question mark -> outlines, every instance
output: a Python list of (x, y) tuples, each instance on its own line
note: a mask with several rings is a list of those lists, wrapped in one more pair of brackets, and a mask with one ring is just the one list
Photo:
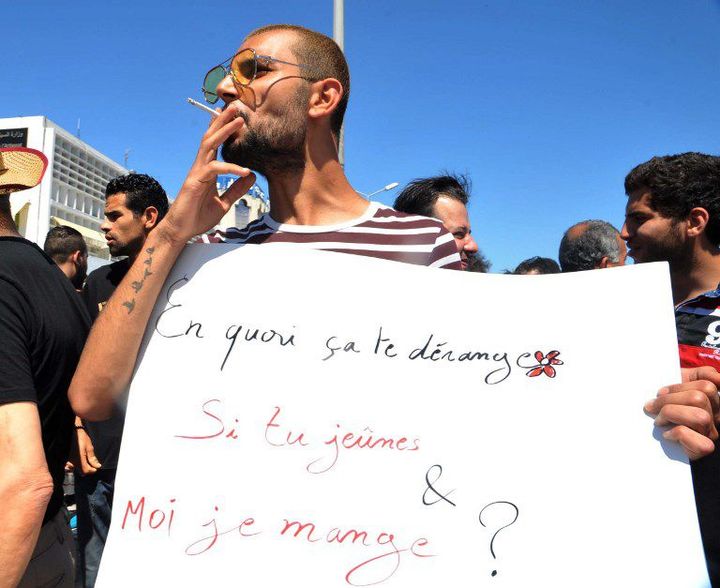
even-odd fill
[[(490, 549), (493, 559), (497, 559), (496, 556), (493, 545), (495, 539), (500, 531), (512, 525), (517, 521), (519, 514), (519, 509), (513, 503), (506, 501), (496, 501), (486, 505), (479, 513), (479, 522), (484, 527), (488, 526), (482, 521), (483, 512), (490, 507), (499, 504), (504, 504), (512, 507), (515, 511), (515, 515), (512, 521), (498, 528), (495, 532), (490, 542)], [(491, 574), (493, 577), (497, 575), (497, 570), (493, 570)]]

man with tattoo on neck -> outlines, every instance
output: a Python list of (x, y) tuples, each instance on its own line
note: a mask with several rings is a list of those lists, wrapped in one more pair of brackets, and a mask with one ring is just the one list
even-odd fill
[[(100, 422), (76, 420), (78, 459), (76, 465), (76, 494), (78, 521), (78, 575), (81, 585), (90, 588), (94, 586), (110, 523), (115, 478), (124, 420), (122, 412), (116, 411), (110, 419)], [(147, 175), (131, 173), (111, 180), (106, 188), (105, 222), (101, 225), (112, 257), (127, 256), (126, 258), (93, 271), (88, 277), (83, 294), (91, 319), (95, 320), (140, 253), (149, 234), (166, 214), (169, 205), (165, 191), (155, 179)]]
[(71, 588), (74, 584), (71, 535), (63, 505), (63, 478), (72, 438), (73, 416), (67, 397), (67, 391), (90, 326), (89, 318), (73, 285), (50, 258), (35, 244), (21, 237), (12, 217), (9, 194), (39, 185), (48, 161), (40, 151), (23, 148), (0, 149), (0, 367), (0, 588), (49, 586)]
[[(210, 123), (190, 171), (166, 217), (149, 236), (141, 253), (94, 326), (71, 386), (70, 398), (77, 413), (91, 419), (108, 418), (116, 398), (128, 387), (145, 329), (157, 297), (174, 263), (188, 240), (211, 229), (254, 182), (253, 168), (268, 179), (272, 214), (261, 218), (244, 231), (230, 231), (231, 241), (242, 243), (296, 242), (339, 251), (384, 257), (391, 248), (394, 260), (461, 269), (453, 237), (434, 219), (408, 216), (364, 199), (351, 187), (338, 160), (338, 139), (350, 88), (347, 64), (338, 46), (328, 37), (297, 26), (277, 25), (255, 30), (244, 41), (228, 67), (224, 61), (206, 74), (205, 95), (212, 104), (220, 97), (226, 106)], [(681, 442), (688, 453), (696, 457), (712, 450), (716, 429), (707, 424), (709, 419), (687, 408), (688, 395), (706, 394), (710, 413), (710, 399), (718, 399), (714, 383), (692, 381), (668, 387), (647, 408), (670, 426), (667, 435)], [(218, 174), (233, 174), (240, 178), (220, 196), (215, 187)], [(225, 239), (229, 235), (216, 235), (206, 240)], [(223, 162), (217, 159), (217, 151), (222, 147)]]

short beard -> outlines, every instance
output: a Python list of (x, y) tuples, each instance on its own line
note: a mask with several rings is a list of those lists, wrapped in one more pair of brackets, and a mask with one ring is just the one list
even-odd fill
[(305, 107), (307, 103), (308, 95), (307, 88), (303, 88), (297, 94), (289, 107), (287, 116), (282, 123), (259, 124), (251, 127), (247, 116), (242, 116), (246, 124), (245, 136), (239, 141), (231, 137), (222, 146), (221, 154), (224, 161), (252, 169), (266, 177), (300, 171), (305, 168), (305, 145), (307, 130)]
[(221, 152), (224, 161), (252, 169), (266, 177), (279, 174), (303, 170), (305, 166), (304, 146), (306, 133), (304, 128), (285, 135), (280, 141), (272, 134), (261, 134), (252, 129), (248, 129), (242, 141), (238, 142), (231, 138), (223, 144)]
[(643, 263), (664, 261), (669, 263), (671, 271), (687, 271), (692, 260), (692, 245), (682, 240), (678, 223), (673, 223), (666, 239), (655, 243), (649, 247), (645, 247)]

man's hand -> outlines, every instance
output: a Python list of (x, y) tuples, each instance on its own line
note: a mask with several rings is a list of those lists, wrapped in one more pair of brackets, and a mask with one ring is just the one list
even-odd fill
[(75, 467), (75, 471), (83, 476), (97, 472), (101, 465), (94, 452), (94, 447), (90, 438), (85, 429), (77, 428), (75, 437), (76, 449), (73, 453), (73, 463)]
[[(235, 202), (248, 191), (255, 181), (255, 176), (249, 169), (230, 163), (217, 161), (217, 150), (230, 137), (242, 129), (245, 124), (244, 119), (238, 116), (238, 108), (232, 105), (212, 120), (203, 138), (196, 158), (177, 196), (164, 220), (158, 226), (164, 236), (172, 241), (183, 244), (193, 237), (209, 230), (214, 227)], [(232, 174), (240, 177), (226, 192), (219, 196), (216, 185), (217, 177), (221, 174)]]
[[(148, 320), (164, 282), (182, 249), (191, 238), (212, 228), (241, 196), (246, 193), (256, 179), (248, 169), (233, 164), (217, 161), (217, 150), (225, 140), (240, 131), (245, 123), (236, 106), (230, 106), (213, 120), (203, 138), (195, 161), (180, 191), (165, 217), (148, 235), (138, 256), (93, 325), (68, 392), (71, 405), (77, 414), (88, 420), (104, 420), (111, 417), (116, 400), (128, 387)], [(240, 177), (222, 196), (218, 195), (216, 181), (218, 174), (234, 174)]]
[(718, 424), (720, 424), (720, 398), (717, 393), (720, 385), (720, 375), (714, 368), (708, 367), (682, 369), (683, 383), (661, 388), (656, 398), (645, 404), (645, 412), (654, 417), (656, 426), (669, 426), (668, 430), (663, 433), (664, 438), (678, 442), (692, 461), (713, 453), (715, 446), (714, 441), (718, 439)]

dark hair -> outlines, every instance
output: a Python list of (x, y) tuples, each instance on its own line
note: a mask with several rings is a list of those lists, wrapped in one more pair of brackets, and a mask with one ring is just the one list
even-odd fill
[(549, 258), (534, 256), (523, 261), (515, 268), (514, 274), (526, 274), (532, 271), (536, 271), (539, 274), (551, 274), (560, 273), (560, 268), (556, 262)]
[(272, 31), (290, 31), (295, 33), (299, 40), (290, 47), (300, 63), (310, 72), (309, 79), (316, 81), (332, 78), (339, 81), (343, 89), (343, 94), (336, 109), (331, 116), (331, 129), (335, 136), (339, 136), (348, 103), (350, 92), (350, 77), (348, 64), (342, 51), (334, 40), (323, 34), (298, 25), (282, 24), (264, 26), (254, 30), (245, 39)]
[(468, 272), (483, 273), (489, 273), (492, 264), (486, 256), (482, 252), (478, 251), (478, 252), (473, 253), (468, 256), (468, 263), (467, 270)]
[(112, 179), (108, 184), (105, 191), (105, 198), (121, 193), (126, 194), (126, 206), (136, 215), (142, 215), (149, 206), (155, 207), (158, 211), (158, 222), (164, 217), (167, 212), (169, 205), (166, 193), (160, 184), (153, 178), (144, 174), (131, 173)]
[(650, 207), (665, 217), (680, 220), (688, 218), (691, 210), (696, 207), (704, 208), (709, 214), (709, 220), (706, 230), (707, 237), (714, 246), (720, 244), (720, 157), (694, 152), (683, 153), (683, 154), (655, 157), (631, 170), (625, 179), (625, 193), (629, 195), (643, 189), (650, 192)]
[(595, 269), (602, 259), (606, 257), (613, 263), (619, 263), (621, 254), (619, 240), (619, 232), (611, 224), (601, 220), (586, 220), (572, 226), (564, 233), (559, 250), (559, 261), (563, 272), (571, 272)]
[(73, 228), (61, 225), (51, 228), (48, 232), (43, 246), (44, 252), (58, 264), (64, 263), (74, 252), (79, 251), (83, 254), (87, 254), (87, 246), (80, 232)]
[(427, 178), (414, 179), (403, 189), (396, 199), (393, 206), (398, 211), (430, 217), (434, 217), (434, 207), (438, 197), (445, 196), (458, 200), (466, 206), (470, 196), (471, 182), (465, 175), (448, 174)]

